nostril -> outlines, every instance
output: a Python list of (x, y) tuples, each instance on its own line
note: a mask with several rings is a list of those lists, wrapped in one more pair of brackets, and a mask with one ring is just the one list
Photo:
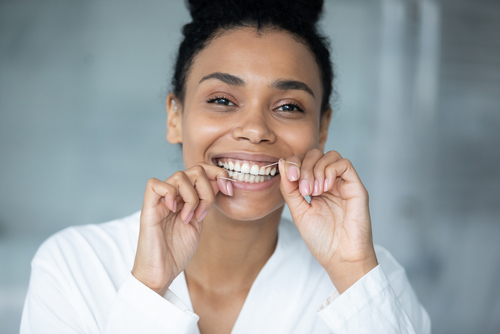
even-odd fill
[(264, 121), (252, 121), (248, 122), (248, 121), (242, 126), (240, 126), (233, 129), (233, 135), (236, 139), (245, 140), (250, 142), (254, 144), (265, 143), (271, 143), (275, 141), (276, 137), (274, 133), (267, 125)]

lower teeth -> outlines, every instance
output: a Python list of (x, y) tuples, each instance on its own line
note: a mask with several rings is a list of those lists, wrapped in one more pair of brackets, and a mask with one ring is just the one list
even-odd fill
[(259, 183), (264, 182), (270, 180), (270, 179), (275, 176), (268, 175), (256, 175), (238, 172), (236, 171), (228, 170), (224, 168), (228, 173), (231, 179), (233, 179), (237, 181), (251, 183)]

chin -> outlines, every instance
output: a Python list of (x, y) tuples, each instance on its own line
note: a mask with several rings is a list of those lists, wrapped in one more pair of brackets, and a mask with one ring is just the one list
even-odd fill
[(214, 205), (222, 214), (233, 220), (244, 221), (253, 221), (262, 219), (271, 214), (276, 212), (276, 210), (282, 210), (286, 201), (282, 198), (278, 201), (262, 203), (255, 203), (257, 202), (250, 203), (246, 200), (244, 201), (240, 201), (236, 198), (229, 198), (223, 195), (223, 198), (217, 198)]

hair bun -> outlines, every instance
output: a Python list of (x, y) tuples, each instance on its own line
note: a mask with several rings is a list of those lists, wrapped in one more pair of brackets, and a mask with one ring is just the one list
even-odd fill
[(303, 10), (303, 13), (307, 15), (310, 22), (317, 23), (320, 18), (323, 11), (323, 7), (324, 1), (322, 0), (298, 0), (297, 3), (299, 7)]
[(240, 15), (246, 11), (272, 11), (272, 8), (286, 12), (312, 24), (316, 24), (322, 13), (324, 0), (185, 0), (187, 6), (194, 21), (208, 21), (217, 20), (225, 15)]

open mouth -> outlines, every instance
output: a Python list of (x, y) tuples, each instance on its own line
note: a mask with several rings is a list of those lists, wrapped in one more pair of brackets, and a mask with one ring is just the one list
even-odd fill
[(246, 160), (242, 160), (225, 158), (220, 158), (215, 161), (218, 166), (228, 171), (229, 177), (237, 181), (252, 183), (260, 183), (265, 182), (278, 175), (279, 173), (277, 162), (273, 163), (265, 162), (254, 162)]

